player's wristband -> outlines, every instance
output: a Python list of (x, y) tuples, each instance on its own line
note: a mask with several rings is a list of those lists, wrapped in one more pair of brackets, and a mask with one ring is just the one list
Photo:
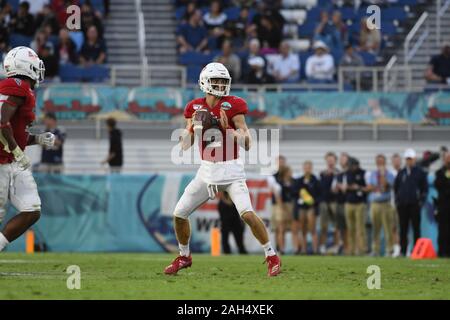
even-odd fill
[(24, 153), (23, 152), (19, 146), (17, 146), (13, 151), (12, 149), (12, 154), (13, 154), (15, 159), (20, 158), (22, 156), (23, 156)]

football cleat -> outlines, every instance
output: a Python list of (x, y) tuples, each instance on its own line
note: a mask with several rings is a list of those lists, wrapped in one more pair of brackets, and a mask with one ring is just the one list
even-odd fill
[(272, 256), (267, 256), (265, 261), (268, 265), (268, 276), (274, 276), (278, 275), (281, 271), (281, 261), (277, 254)]
[(189, 255), (188, 257), (184, 256), (179, 256), (176, 258), (174, 260), (170, 265), (165, 268), (164, 273), (168, 275), (175, 275), (181, 269), (191, 267), (192, 263), (192, 257)]

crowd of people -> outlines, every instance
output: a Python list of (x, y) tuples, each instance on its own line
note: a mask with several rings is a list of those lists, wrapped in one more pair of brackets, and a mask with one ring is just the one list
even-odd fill
[[(439, 227), (439, 256), (450, 256), (450, 153), (444, 146), (439, 153), (426, 152), (420, 160), (413, 149), (407, 149), (403, 155), (395, 154), (390, 157), (391, 168), (388, 168), (387, 157), (383, 154), (376, 155), (374, 159), (376, 170), (368, 171), (362, 169), (358, 160), (346, 153), (340, 154), (339, 159), (335, 153), (330, 152), (325, 155), (326, 169), (316, 176), (313, 172), (313, 164), (310, 160), (303, 163), (303, 173), (301, 177), (294, 177), (292, 169), (283, 156), (279, 157), (279, 171), (268, 180), (273, 196), (273, 210), (271, 221), (279, 252), (286, 252), (286, 233), (291, 231), (293, 254), (334, 254), (378, 256), (382, 254), (393, 257), (406, 256), (410, 247), (414, 245), (421, 235), (420, 225), (421, 209), (427, 199), (428, 189), (428, 172), (431, 164), (440, 158), (443, 166), (436, 172), (435, 187), (439, 196), (434, 199)], [(413, 233), (413, 242), (407, 241), (410, 225)], [(382, 249), (381, 232), (384, 236), (384, 246)]]
[[(103, 15), (92, 7), (89, 1), (84, 1), (81, 6), (78, 0), (43, 0), (21, 1), (16, 12), (7, 1), (3, 0), (1, 4), (0, 15), (0, 51), (2, 60), (13, 44), (14, 37), (21, 37), (25, 39), (31, 39), (30, 43), (26, 45), (31, 47), (42, 59), (46, 67), (45, 77), (47, 81), (58, 80), (59, 66), (63, 64), (71, 64), (83, 66), (89, 66), (95, 64), (102, 64), (106, 62), (107, 52), (105, 42), (103, 38)], [(74, 4), (80, 6), (81, 18), (81, 30), (69, 30), (66, 23), (69, 16), (66, 8)], [(71, 33), (76, 33), (81, 41), (77, 43), (73, 40), (77, 37), (71, 37)], [(108, 0), (105, 0), (105, 8), (108, 8)]]
[[(280, 13), (281, 1), (224, 1), (216, 0), (210, 1), (208, 11), (203, 14), (201, 9), (206, 3), (205, 1), (191, 0), (177, 1), (178, 6), (185, 6), (184, 14), (179, 24), (177, 32), (177, 42), (180, 55), (192, 51), (204, 53), (218, 53), (213, 60), (222, 62), (230, 71), (233, 81), (254, 84), (279, 83), (294, 83), (303, 80), (301, 76), (303, 67), (307, 82), (316, 83), (330, 83), (336, 81), (337, 74), (336, 70), (340, 66), (359, 66), (364, 65), (364, 61), (360, 54), (362, 52), (378, 55), (382, 44), (382, 39), (380, 29), (370, 27), (371, 20), (362, 18), (359, 32), (350, 32), (339, 10), (322, 11), (311, 38), (311, 46), (309, 52), (305, 57), (305, 61), (300, 61), (299, 53), (294, 51), (289, 42), (284, 36), (284, 28), (287, 22)], [(229, 19), (223, 9), (230, 6), (239, 6), (239, 14), (237, 18)], [(348, 84), (352, 85), (352, 76)]]

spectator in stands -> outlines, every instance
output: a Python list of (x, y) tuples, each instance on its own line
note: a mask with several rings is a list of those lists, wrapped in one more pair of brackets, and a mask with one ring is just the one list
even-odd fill
[(300, 63), (298, 54), (291, 53), (289, 43), (286, 41), (281, 42), (279, 50), (280, 54), (275, 57), (272, 61), (270, 65), (270, 69), (273, 76), (276, 82), (281, 83), (294, 83), (299, 81), (300, 71)]
[(436, 172), (434, 185), (435, 185), (438, 195), (436, 202), (437, 211), (438, 233), (438, 246), (439, 248), (438, 253), (440, 257), (450, 257), (450, 152), (446, 152), (445, 154), (443, 166)]
[(62, 28), (59, 33), (58, 43), (56, 52), (60, 64), (64, 64), (69, 63), (76, 64), (78, 63), (78, 59), (75, 42), (70, 38), (68, 29)]
[(315, 254), (318, 252), (318, 239), (316, 231), (316, 216), (319, 203), (320, 193), (320, 185), (318, 180), (313, 173), (313, 165), (311, 161), (305, 161), (303, 167), (304, 175), (294, 182), (293, 191), (295, 198), (294, 218), (299, 221), (301, 232), (302, 230), (301, 243), (302, 253), (307, 253), (307, 234), (310, 233), (312, 238), (312, 253)]
[(361, 21), (361, 25), (359, 42), (360, 50), (375, 54), (379, 53), (381, 42), (381, 34), (379, 29), (367, 18), (363, 18)]
[(236, 32), (236, 37), (243, 41), (244, 42), (247, 38), (248, 31), (250, 26), (251, 26), (250, 13), (249, 7), (241, 7), (238, 19), (234, 22), (233, 21)]
[(430, 83), (445, 83), (450, 85), (450, 42), (443, 45), (441, 54), (435, 56), (431, 59), (428, 67), (425, 74), (426, 80)]
[(202, 24), (202, 18), (200, 10), (196, 10), (192, 15), (189, 20), (188, 24), (182, 24), (178, 27), (177, 36), (178, 34), (177, 40), (179, 47), (180, 54), (189, 51), (206, 51), (208, 44), (208, 35), (207, 30)]
[(343, 189), (346, 196), (345, 212), (348, 237), (348, 250), (350, 255), (361, 255), (365, 254), (367, 250), (365, 222), (366, 222), (366, 191), (365, 170), (361, 169), (358, 159), (353, 158), (349, 158), (349, 162), (348, 169), (345, 176), (346, 180), (346, 185)]
[(406, 257), (408, 246), (408, 233), (410, 221), (412, 225), (414, 240), (413, 245), (415, 244), (418, 238), (420, 238), (420, 217), (421, 207), (425, 202), (428, 190), (428, 186), (427, 177), (424, 171), (420, 167), (416, 166), (416, 152), (412, 149), (407, 149), (404, 154), (404, 158), (406, 162), (405, 167), (400, 171), (395, 179), (394, 186), (397, 210), (399, 215), (400, 225), (400, 234), (401, 254)]
[(39, 11), (36, 17), (35, 24), (35, 29), (37, 30), (44, 27), (49, 26), (51, 30), (51, 34), (55, 35), (58, 34), (59, 28), (59, 24), (54, 12), (52, 10), (50, 5), (49, 4), (45, 4), (42, 9), (43, 10)]
[(391, 256), (393, 252), (392, 225), (392, 217), (391, 192), (393, 188), (394, 180), (393, 174), (386, 169), (386, 157), (382, 154), (378, 154), (375, 159), (377, 170), (370, 173), (368, 181), (368, 189), (370, 192), (369, 197), (371, 218), (373, 230), (372, 237), (372, 255), (376, 256), (380, 256), (380, 245), (381, 241), (380, 237), (381, 229), (382, 227), (385, 239), (385, 256)]
[(28, 1), (23, 1), (25, 2), (20, 3), (17, 14), (12, 16), (10, 23), (10, 28), (11, 32), (21, 34), (27, 36), (31, 36), (35, 33), (34, 24), (34, 17), (29, 12), (30, 5)]
[(223, 252), (225, 254), (230, 254), (231, 250), (229, 242), (229, 236), (231, 232), (234, 237), (236, 245), (240, 254), (247, 254), (244, 244), (243, 238), (245, 229), (245, 225), (240, 217), (238, 212), (228, 193), (224, 192), (219, 194), (218, 210), (220, 218), (221, 240)]
[[(344, 67), (349, 66), (355, 67), (360, 66), (364, 66), (364, 62), (362, 58), (353, 48), (351, 44), (347, 44), (345, 48), (345, 51), (343, 56), (342, 57), (339, 65)], [(357, 72), (348, 71), (344, 71), (343, 73), (344, 81), (349, 84), (354, 88), (356, 87)]]
[(50, 50), (50, 54), (54, 54), (54, 48), (53, 44), (48, 38), (48, 36), (45, 30), (41, 29), (39, 30), (38, 30), (35, 36), (33, 41), (31, 42), (30, 47), (32, 49), (40, 56), (42, 56), (42, 53), (44, 49)]
[(319, 206), (320, 224), (320, 231), (319, 252), (325, 255), (328, 236), (329, 224), (332, 223), (334, 227), (334, 245), (331, 252), (338, 254), (341, 232), (345, 226), (345, 217), (342, 213), (338, 218), (336, 210), (337, 205), (336, 200), (336, 195), (333, 191), (333, 183), (339, 173), (336, 167), (337, 157), (333, 152), (329, 152), (325, 155), (325, 159), (327, 168), (320, 173), (321, 199)]
[(194, 1), (190, 1), (187, 5), (182, 18), (181, 22), (184, 23), (188, 23), (190, 18), (198, 9), (197, 3)]
[(55, 142), (53, 147), (42, 147), (41, 160), (39, 167), (39, 171), (50, 173), (62, 173), (63, 169), (63, 146), (66, 138), (66, 134), (64, 128), (58, 127), (56, 113), (50, 112), (45, 114), (43, 121), (45, 126), (45, 131), (53, 133), (55, 136)]
[(274, 53), (279, 46), (282, 38), (282, 31), (278, 29), (274, 22), (269, 15), (265, 15), (261, 17), (260, 24), (257, 29), (257, 34), (260, 41), (262, 45), (262, 49), (264, 54), (270, 53)]
[(329, 83), (333, 82), (333, 78), (335, 70), (333, 57), (328, 53), (328, 48), (323, 41), (318, 40), (314, 42), (314, 47), (315, 53), (307, 59), (306, 64), (305, 72), (309, 82), (314, 83)]
[(88, 37), (88, 33), (90, 29), (91, 26), (95, 26), (97, 30), (98, 36), (98, 38), (103, 39), (103, 25), (100, 19), (95, 13), (92, 7), (89, 2), (84, 2), (82, 6), (81, 7), (81, 28), (85, 38)]
[(230, 73), (233, 82), (239, 82), (241, 75), (241, 60), (237, 55), (233, 53), (233, 48), (231, 43), (228, 39), (222, 43), (222, 54), (215, 57), (214, 61), (222, 63), (227, 68)]
[(58, 78), (59, 70), (59, 63), (58, 58), (55, 54), (53, 46), (48, 46), (50, 45), (46, 44), (41, 48), (40, 53), (40, 55), (39, 55), (43, 62), (45, 67), (45, 81), (47, 82), (57, 80), (55, 81), (59, 81), (59, 76)]
[(228, 20), (225, 24), (222, 34), (216, 39), (217, 48), (222, 48), (223, 44), (225, 41), (229, 41), (231, 43), (232, 47), (236, 49), (241, 48), (241, 50), (243, 50), (244, 44), (244, 40), (245, 38), (237, 36), (235, 27), (233, 22), (229, 21)]
[(92, 25), (88, 30), (87, 34), (87, 38), (84, 42), (80, 52), (80, 58), (79, 56), (80, 63), (84, 66), (95, 64), (102, 64), (106, 62), (106, 46), (104, 41), (99, 38), (96, 26)]
[(210, 10), (203, 16), (203, 20), (205, 24), (205, 26), (209, 29), (217, 28), (218, 27), (222, 27), (227, 19), (227, 15), (222, 11), (222, 6), (221, 1), (216, 0), (212, 0), (210, 6)]
[(332, 23), (335, 28), (336, 28), (339, 42), (338, 44), (340, 48), (342, 48), (344, 44), (348, 42), (348, 29), (346, 24), (342, 19), (342, 15), (340, 11), (339, 10), (335, 10), (332, 15)]
[(266, 62), (265, 58), (260, 54), (260, 43), (258, 39), (252, 39), (249, 43), (249, 55), (247, 59), (246, 74), (245, 78), (247, 83), (252, 84), (259, 84), (272, 83), (274, 79), (267, 73)]
[(120, 173), (122, 168), (123, 162), (122, 134), (121, 130), (116, 128), (116, 120), (113, 118), (108, 118), (106, 121), (107, 129), (109, 133), (109, 151), (108, 155), (104, 161), (102, 161), (102, 165), (108, 163), (110, 168), (110, 173)]
[[(340, 17), (334, 18), (333, 14), (333, 21), (329, 20), (329, 15), (327, 11), (322, 11), (320, 21), (315, 29), (314, 40), (318, 40), (322, 41), (332, 50), (342, 50), (341, 32), (340, 30), (342, 21), (340, 21)], [(335, 25), (335, 21), (339, 25)]]

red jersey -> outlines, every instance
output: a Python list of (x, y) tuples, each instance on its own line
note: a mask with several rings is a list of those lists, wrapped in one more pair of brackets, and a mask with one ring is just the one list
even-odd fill
[[(185, 107), (184, 115), (187, 119), (191, 118), (194, 112), (200, 109), (205, 109), (210, 111), (215, 118), (220, 119), (220, 109), (224, 110), (227, 116), (229, 128), (236, 129), (232, 120), (235, 115), (241, 114), (245, 114), (249, 111), (245, 100), (236, 96), (226, 96), (221, 98), (215, 106), (211, 108), (206, 104), (206, 98), (198, 98), (191, 101)], [(220, 128), (221, 134), (221, 142), (213, 144), (206, 141), (201, 141), (200, 147), (202, 160), (206, 160), (215, 162), (220, 161), (225, 161), (237, 159), (239, 155), (239, 148), (236, 142), (232, 141), (230, 138), (226, 139), (225, 130), (224, 128)]]
[[(27, 145), (28, 137), (27, 127), (35, 120), (35, 115), (34, 111), (36, 102), (35, 95), (28, 82), (15, 78), (8, 78), (0, 81), (0, 113), (2, 108), (8, 108), (9, 104), (5, 102), (8, 96), (17, 96), (25, 98), (25, 102), (21, 105), (19, 105), (16, 112), (13, 116), (10, 121), (14, 137), (19, 147), (24, 150)], [(9, 163), (13, 162), (14, 158), (12, 154), (5, 151), (4, 146), (0, 141), (0, 164)]]

